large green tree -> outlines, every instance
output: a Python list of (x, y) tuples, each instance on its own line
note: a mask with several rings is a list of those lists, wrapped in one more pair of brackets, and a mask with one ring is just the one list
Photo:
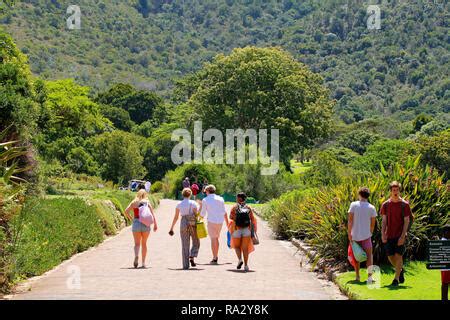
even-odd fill
[(146, 170), (142, 163), (144, 159), (143, 154), (145, 147), (145, 139), (136, 135), (118, 130), (109, 132), (93, 137), (89, 142), (89, 148), (95, 159), (101, 166), (100, 171), (102, 178), (117, 183), (126, 183), (131, 179), (142, 178), (146, 175)]
[(39, 107), (35, 100), (35, 92), (26, 56), (21, 53), (17, 48), (11, 37), (0, 28), (0, 129), (3, 129), (12, 124), (16, 128), (10, 131), (27, 138), (33, 133), (39, 113)]
[(280, 129), (280, 157), (284, 164), (289, 168), (289, 159), (296, 153), (305, 148), (311, 147), (317, 139), (323, 138), (330, 132), (332, 107), (328, 92), (322, 84), (322, 79), (319, 75), (312, 72), (304, 65), (296, 60), (288, 53), (278, 48), (265, 48), (248, 47), (241, 49), (235, 49), (227, 56), (221, 54), (217, 56), (192, 78), (187, 90), (192, 92), (192, 83), (196, 89), (190, 96), (187, 104), (196, 119), (202, 120), (204, 128), (217, 128), (224, 133), (227, 128), (258, 129)]
[(147, 90), (139, 90), (128, 84), (123, 84), (119, 83), (119, 84), (114, 85), (107, 91), (99, 93), (96, 99), (96, 101), (105, 105), (117, 108), (120, 108), (128, 112), (131, 120), (137, 124), (140, 124), (148, 120), (152, 120), (157, 127), (164, 119), (164, 112), (160, 109), (164, 109), (163, 101), (159, 96), (152, 92)]

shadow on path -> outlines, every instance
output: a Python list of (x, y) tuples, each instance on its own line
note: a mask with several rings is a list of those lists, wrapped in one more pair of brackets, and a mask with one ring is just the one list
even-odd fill
[(252, 273), (257, 271), (251, 270), (247, 271), (247, 272), (244, 270), (231, 269), (227, 269), (227, 271), (237, 273)]
[(206, 269), (192, 268), (187, 269), (179, 268), (168, 268), (168, 270), (175, 271), (201, 271)]

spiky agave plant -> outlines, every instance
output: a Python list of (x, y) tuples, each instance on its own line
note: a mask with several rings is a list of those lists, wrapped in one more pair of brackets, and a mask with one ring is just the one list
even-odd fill
[[(287, 230), (276, 230), (279, 235), (302, 235), (309, 244), (324, 258), (332, 258), (338, 261), (346, 262), (347, 234), (347, 214), (351, 202), (357, 199), (357, 190), (362, 186), (367, 186), (371, 191), (370, 201), (378, 211), (381, 205), (389, 196), (388, 186), (392, 180), (396, 180), (403, 184), (402, 197), (408, 201), (415, 216), (415, 221), (408, 235), (407, 246), (407, 256), (412, 259), (424, 259), (427, 241), (437, 236), (442, 226), (450, 222), (449, 183), (445, 184), (442, 176), (435, 169), (420, 166), (419, 158), (410, 158), (402, 165), (398, 164), (388, 171), (381, 166), (380, 172), (372, 174), (368, 177), (350, 179), (339, 185), (331, 187), (323, 187), (305, 197), (297, 197), (293, 194), (284, 196), (272, 202), (268, 208), (271, 221), (282, 217), (283, 221), (274, 221), (278, 228)], [(373, 239), (375, 244), (374, 251), (375, 262), (379, 263), (386, 261), (381, 240), (381, 217), (379, 216)]]

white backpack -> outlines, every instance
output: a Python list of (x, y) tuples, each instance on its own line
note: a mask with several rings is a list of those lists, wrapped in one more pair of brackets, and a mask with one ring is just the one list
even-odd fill
[(139, 221), (148, 227), (152, 224), (154, 223), (154, 219), (153, 215), (150, 210), (148, 202), (141, 202), (139, 206)]

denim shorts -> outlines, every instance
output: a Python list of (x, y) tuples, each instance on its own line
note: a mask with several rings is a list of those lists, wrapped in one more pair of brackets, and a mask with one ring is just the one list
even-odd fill
[(240, 228), (235, 230), (232, 235), (232, 238), (236, 238), (251, 237), (251, 232), (250, 228)]
[(143, 224), (143, 223), (139, 221), (140, 220), (136, 218), (133, 220), (132, 227), (132, 232), (150, 232), (150, 226), (147, 226)]

